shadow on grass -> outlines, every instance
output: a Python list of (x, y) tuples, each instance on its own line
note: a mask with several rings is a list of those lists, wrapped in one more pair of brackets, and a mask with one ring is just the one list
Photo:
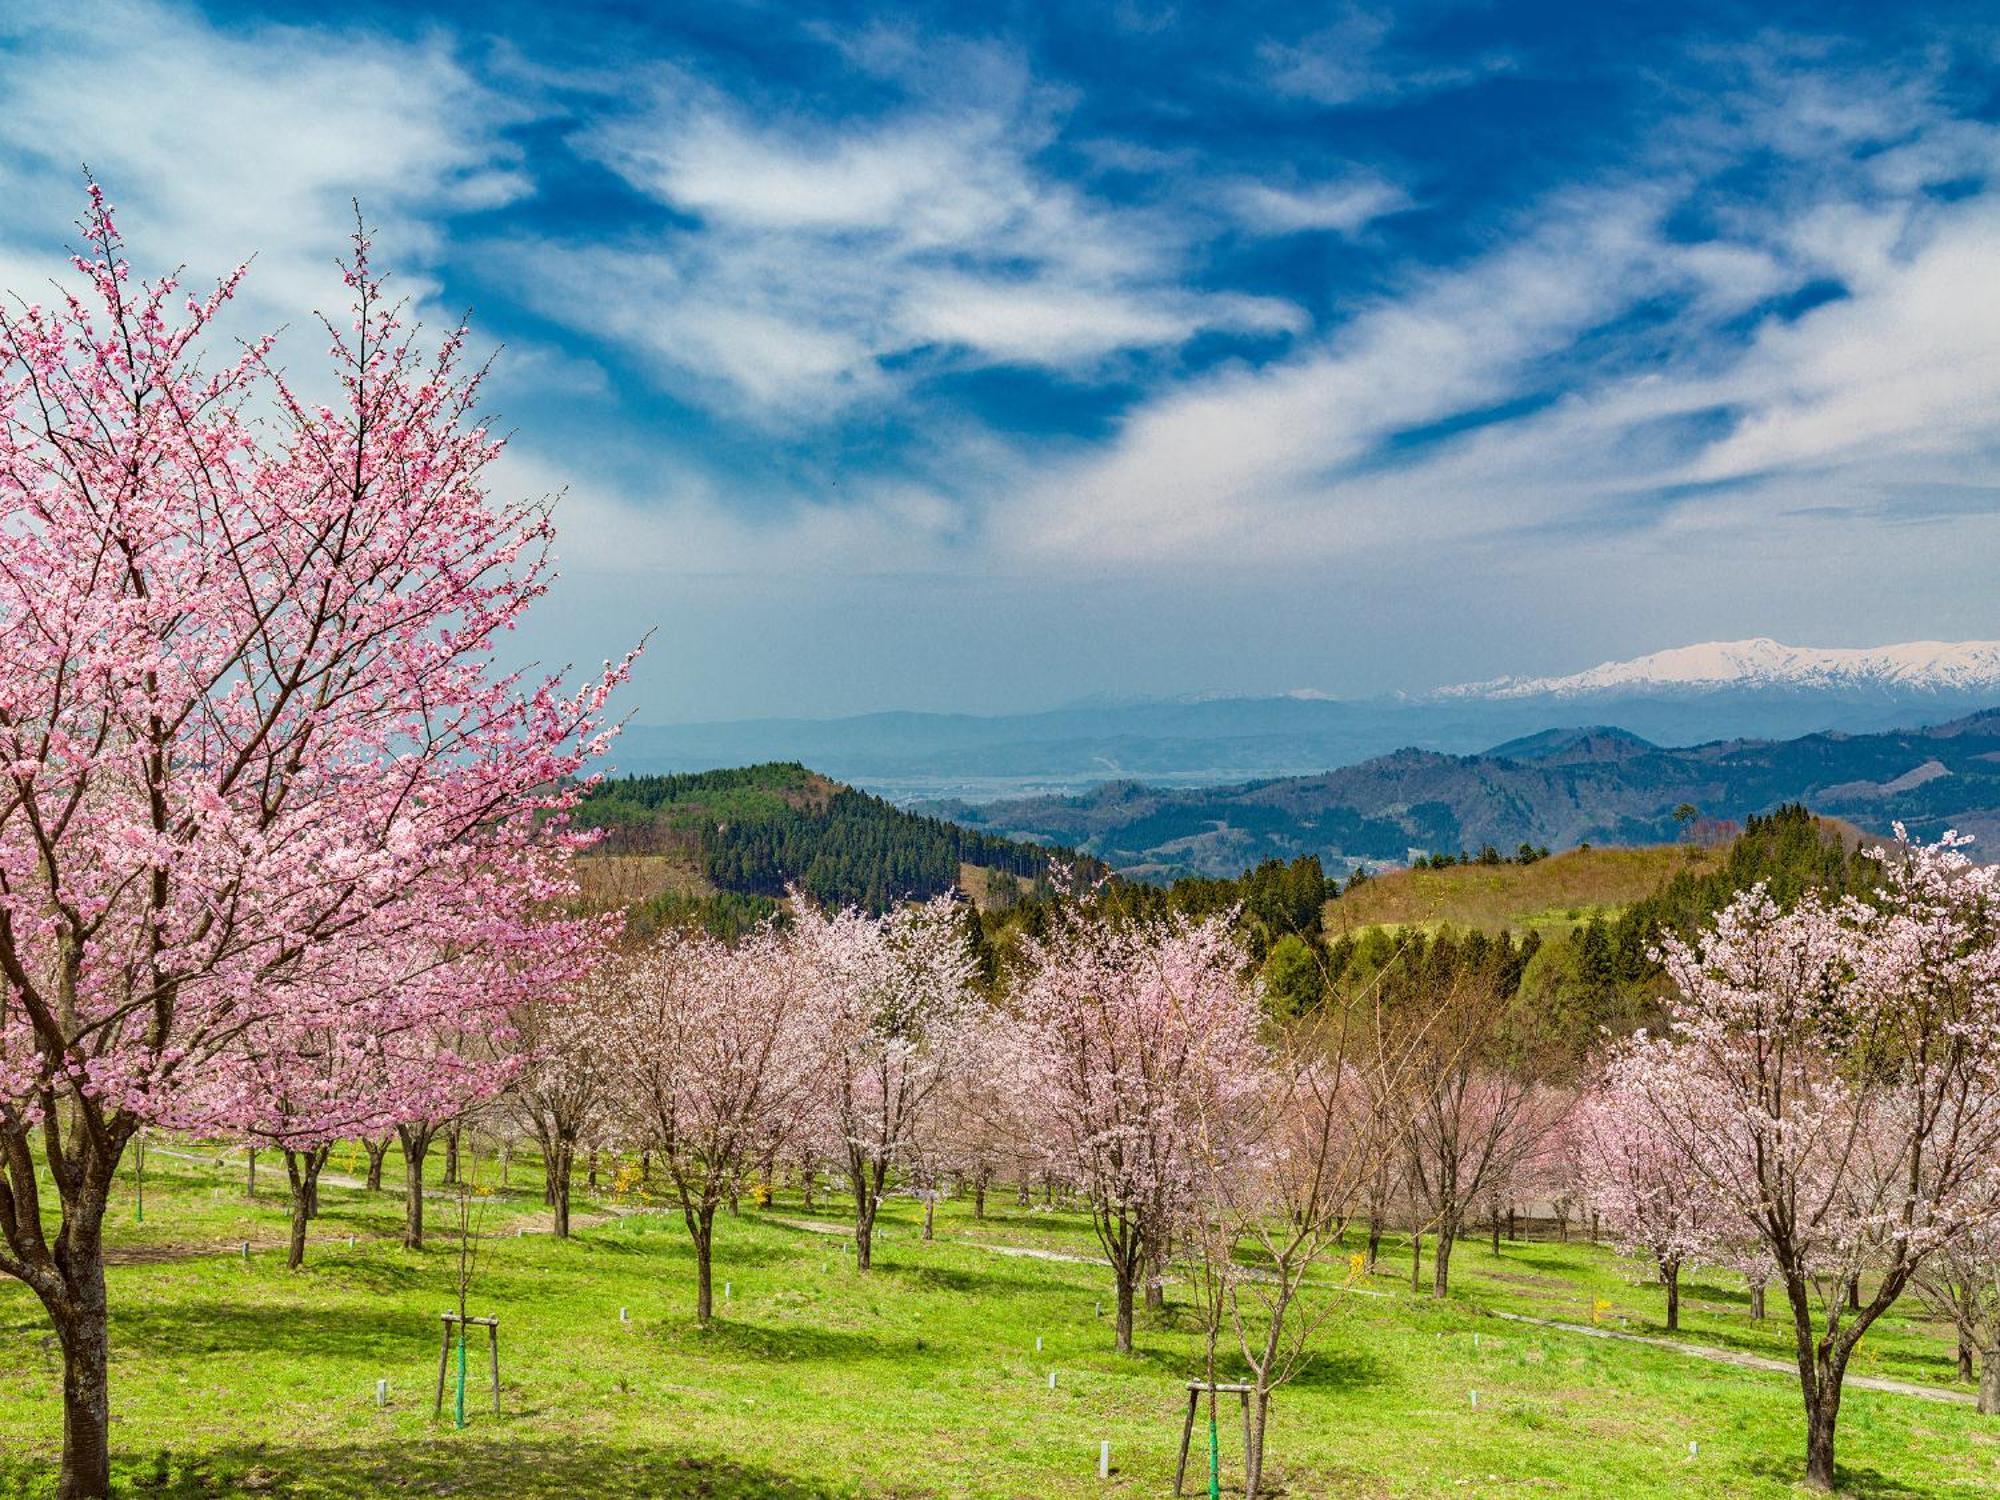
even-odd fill
[(676, 1341), (725, 1351), (750, 1359), (775, 1362), (821, 1361), (839, 1363), (915, 1358), (922, 1354), (915, 1338), (887, 1337), (823, 1327), (739, 1322), (719, 1316), (703, 1330), (690, 1319), (670, 1319), (663, 1325), (662, 1334)]
[(206, 1298), (184, 1304), (145, 1304), (132, 1301), (112, 1309), (111, 1332), (113, 1347), (178, 1357), (234, 1350), (282, 1353), (301, 1356), (336, 1352), (346, 1357), (364, 1352), (399, 1352), (407, 1348), (416, 1331), (431, 1332), (436, 1324), (407, 1311), (250, 1304)]
[[(1836, 1493), (1851, 1500), (1868, 1500), (1872, 1497), (1929, 1495), (1936, 1492), (1891, 1477), (1871, 1468), (1857, 1468), (1836, 1462)], [(1735, 1467), (1768, 1481), (1797, 1486), (1803, 1483), (1804, 1461), (1802, 1455), (1797, 1457), (1758, 1456), (1742, 1460)]]
[(931, 1265), (887, 1264), (877, 1261), (874, 1271), (911, 1283), (921, 1290), (966, 1294), (992, 1293), (1004, 1291), (1027, 1295), (1045, 1295), (1066, 1290), (1060, 1284), (1008, 1274), (1003, 1271), (977, 1271)]
[[(117, 1492), (176, 1500), (265, 1492), (323, 1500), (373, 1500), (388, 1494), (460, 1494), (540, 1500), (621, 1500), (633, 1496), (698, 1496), (713, 1500), (817, 1500), (839, 1494), (870, 1496), (880, 1491), (835, 1489), (769, 1467), (658, 1447), (624, 1446), (581, 1439), (510, 1441), (443, 1432), (407, 1442), (285, 1447), (254, 1445), (196, 1453), (164, 1452), (115, 1464)], [(38, 1497), (55, 1493), (52, 1465), (0, 1458), (0, 1493)]]

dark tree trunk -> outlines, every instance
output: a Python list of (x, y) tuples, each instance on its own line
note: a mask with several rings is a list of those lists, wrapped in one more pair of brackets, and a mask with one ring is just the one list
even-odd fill
[(1977, 1411), (1986, 1415), (2000, 1415), (2000, 1344), (1984, 1350), (1977, 1400)]
[(1861, 1310), (1861, 1303), (1859, 1285), (1859, 1277), (1858, 1273), (1848, 1278), (1846, 1286), (1846, 1303), (1848, 1312), (1857, 1312)]
[(406, 1218), (404, 1248), (414, 1250), (423, 1248), (424, 1224), (424, 1161), (433, 1137), (428, 1127), (398, 1126), (398, 1134), (406, 1163), (405, 1200)]
[(254, 1200), (256, 1196), (256, 1179), (257, 1153), (256, 1147), (248, 1148), (247, 1161), (246, 1196)]
[(1149, 1311), (1157, 1312), (1164, 1311), (1166, 1304), (1163, 1281), (1157, 1276), (1148, 1277), (1145, 1287), (1145, 1305)]
[(1491, 1251), (1494, 1256), (1499, 1256), (1501, 1252), (1501, 1223), (1497, 1207), (1492, 1211), (1490, 1224), (1491, 1236)]
[(1116, 1304), (1115, 1347), (1116, 1353), (1128, 1355), (1133, 1352), (1134, 1313), (1135, 1288), (1133, 1271), (1128, 1268), (1116, 1268)]
[(1369, 1215), (1364, 1270), (1366, 1274), (1373, 1275), (1377, 1267), (1384, 1226), (1381, 1214), (1372, 1208)]
[(813, 1211), (815, 1202), (816, 1172), (813, 1168), (807, 1167), (801, 1172), (801, 1185), (804, 1210), (809, 1213)]
[(973, 1208), (975, 1220), (985, 1220), (986, 1196), (988, 1184), (986, 1175), (982, 1172), (975, 1177), (973, 1187)]
[(1456, 1238), (1456, 1226), (1446, 1223), (1439, 1226), (1435, 1239), (1433, 1259), (1432, 1296), (1441, 1300), (1448, 1295), (1450, 1259)]
[(1957, 1380), (1970, 1383), (1976, 1378), (1974, 1359), (1975, 1353), (1971, 1337), (1966, 1330), (1960, 1329), (1957, 1336)]
[(366, 1179), (366, 1187), (369, 1191), (382, 1192), (384, 1163), (392, 1139), (386, 1136), (379, 1139), (366, 1139), (362, 1142), (368, 1163)]
[(459, 1181), (460, 1171), (459, 1152), (461, 1127), (454, 1125), (445, 1132), (445, 1146), (443, 1184), (447, 1186), (455, 1186)]
[(96, 1500), (109, 1495), (109, 1430), (107, 1306), (100, 1247), (93, 1246), (94, 1266), (70, 1255), (73, 1268), (63, 1279), (68, 1283), (65, 1309), (54, 1317), (63, 1354), (64, 1446), (57, 1500)]
[(1411, 1243), (1411, 1290), (1414, 1295), (1421, 1290), (1421, 1273), (1423, 1249), (1423, 1237), (1421, 1232), (1413, 1232)]
[(318, 1179), (325, 1162), (327, 1147), (304, 1151), (285, 1150), (283, 1154), (291, 1193), (287, 1267), (294, 1271), (304, 1265), (308, 1224), (316, 1216)]
[(1666, 1263), (1661, 1270), (1666, 1289), (1666, 1329), (1670, 1332), (1679, 1331), (1679, 1309), (1680, 1293), (1679, 1282), (1680, 1266), (1677, 1260)]
[(1511, 1242), (1518, 1242), (1517, 1223), (1517, 1210), (1510, 1206), (1507, 1213), (1507, 1239)]
[(713, 1205), (705, 1205), (686, 1216), (694, 1246), (697, 1265), (696, 1311), (698, 1324), (705, 1327), (712, 1321), (713, 1312), (712, 1258)]
[(934, 1241), (935, 1192), (930, 1192), (925, 1195), (923, 1218), (922, 1240), (926, 1242)]
[(1022, 1208), (1029, 1207), (1031, 1202), (1029, 1179), (1024, 1173), (1017, 1182), (1016, 1189), (1016, 1206)]
[(1840, 1394), (1839, 1387), (1835, 1384), (1830, 1390), (1822, 1388), (1818, 1399), (1807, 1406), (1808, 1434), (1805, 1484), (1809, 1488), (1832, 1492), (1835, 1488), (1835, 1440)]
[(574, 1146), (569, 1142), (558, 1140), (549, 1163), (548, 1180), (548, 1194), (553, 1213), (553, 1230), (557, 1239), (567, 1239), (571, 1232), (571, 1190), (574, 1159)]
[(593, 1148), (588, 1152), (587, 1161), (587, 1190), (594, 1194), (599, 1190), (599, 1170), (598, 1151)]
[(1750, 1313), (1753, 1320), (1760, 1321), (1766, 1317), (1766, 1286), (1758, 1282), (1750, 1287)]

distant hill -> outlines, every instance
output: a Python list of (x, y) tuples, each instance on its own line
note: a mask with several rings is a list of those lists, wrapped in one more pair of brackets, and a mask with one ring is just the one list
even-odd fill
[(874, 911), (960, 889), (986, 900), (1004, 900), (1000, 888), (1011, 882), (1032, 886), (1046, 877), (1051, 858), (1062, 852), (905, 811), (792, 762), (683, 775), (610, 778), (592, 788), (579, 805), (576, 822), (604, 834), (583, 861), (583, 878), (592, 897), (666, 920), (689, 916), (732, 931), (768, 913), (792, 884), (827, 906), (855, 906)]
[(1641, 845), (1674, 841), (1683, 832), (1676, 812), (1690, 806), (1715, 826), (1798, 801), (1880, 836), (1901, 820), (1919, 837), (1934, 837), (1950, 826), (1979, 838), (1981, 855), (2000, 845), (2000, 709), (1941, 724), (1874, 734), (1819, 733), (1788, 740), (1729, 740), (1676, 749), (1651, 744), (1623, 731), (1598, 728), (1530, 736), (1481, 755), (1458, 756), (1408, 748), (1329, 773), (1202, 789), (1163, 789), (1125, 780), (1080, 796), (1025, 799), (986, 805), (938, 804), (930, 809), (984, 832), (1074, 845), (1127, 872), (1157, 878), (1188, 872), (1228, 874), (1265, 859), (1317, 855), (1331, 872), (1372, 864), (1400, 864), (1433, 851), (1513, 850), (1523, 842), (1559, 848), (1590, 844)]
[(1529, 863), (1463, 864), (1441, 869), (1408, 869), (1385, 872), (1351, 887), (1326, 907), (1325, 930), (1334, 936), (1375, 926), (1439, 926), (1521, 934), (1558, 931), (1593, 918), (1610, 918), (1650, 895), (1681, 870), (1703, 873), (1719, 866), (1724, 855), (1717, 848), (1691, 844), (1573, 850)]
[(1682, 647), (1562, 676), (1502, 678), (1407, 695), (1341, 700), (1319, 693), (1082, 703), (1044, 712), (994, 715), (891, 712), (827, 719), (778, 719), (628, 727), (618, 745), (619, 764), (630, 771), (673, 772), (765, 761), (799, 761), (898, 802), (953, 797), (968, 801), (1077, 793), (1109, 780), (1186, 787), (1324, 772), (1407, 747), (1460, 756), (1546, 730), (1609, 724), (1659, 746), (1684, 746), (1727, 738), (1789, 738), (1815, 731), (1870, 733), (1917, 727), (2000, 704), (2000, 642), (1919, 642), (1865, 649), (1795, 647), (1762, 638)]

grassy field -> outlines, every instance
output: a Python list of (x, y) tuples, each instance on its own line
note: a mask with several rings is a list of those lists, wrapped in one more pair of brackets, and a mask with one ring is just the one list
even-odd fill
[[(957, 1202), (940, 1212), (938, 1242), (923, 1244), (906, 1199), (885, 1206), (874, 1272), (856, 1273), (837, 1234), (815, 1232), (794, 1196), (720, 1227), (717, 1278), (731, 1283), (717, 1323), (704, 1332), (692, 1320), (691, 1258), (678, 1217), (608, 1203), (582, 1204), (573, 1241), (515, 1232), (547, 1223), (533, 1191), (489, 1198), (474, 1310), (501, 1316), (504, 1414), (493, 1418), (474, 1398), (466, 1431), (431, 1416), (439, 1320), (454, 1287), (444, 1203), (437, 1204), (430, 1250), (401, 1250), (395, 1197), (329, 1184), (305, 1271), (283, 1270), (280, 1175), (266, 1173), (259, 1202), (244, 1201), (242, 1161), (183, 1160), (153, 1151), (142, 1226), (128, 1198), (115, 1210), (113, 1312), (114, 1443), (126, 1492), (149, 1495), (676, 1497), (1158, 1496), (1170, 1493), (1185, 1379), (1198, 1368), (1198, 1341), (1183, 1308), (1145, 1322), (1132, 1360), (1111, 1353), (1108, 1275), (1086, 1262), (1002, 1253), (996, 1247), (1088, 1256), (1084, 1222), (995, 1195), (984, 1223)], [(1583, 1321), (1600, 1298), (1631, 1332), (1657, 1332), (1661, 1296), (1638, 1268), (1593, 1245), (1504, 1244), (1498, 1258), (1483, 1238), (1460, 1247), (1453, 1298), (1411, 1297), (1397, 1246), (1362, 1296), (1345, 1296), (1314, 1365), (1276, 1399), (1269, 1445), (1277, 1479), (1291, 1496), (1792, 1494), (1799, 1465), (1796, 1383), (1785, 1377), (1498, 1319), (1499, 1310)], [(1842, 1413), (1843, 1483), (1856, 1496), (1944, 1496), (2000, 1493), (2000, 1426), (1961, 1406), (1853, 1390)], [(56, 1357), (33, 1299), (0, 1283), (0, 1495), (50, 1492), (59, 1424)], [(1687, 1340), (1784, 1355), (1785, 1325), (1751, 1323), (1732, 1278), (1693, 1276), (1684, 1297)], [(1863, 1345), (1856, 1372), (1948, 1383), (1951, 1351), (1939, 1330), (1901, 1316)], [(1239, 1442), (1224, 1422), (1224, 1479), (1237, 1474)], [(1098, 1442), (1109, 1439), (1114, 1474), (1097, 1479)], [(838, 1227), (840, 1203), (821, 1202), (819, 1227)]]
[(1526, 865), (1458, 865), (1439, 870), (1399, 870), (1374, 877), (1326, 905), (1326, 931), (1335, 935), (1371, 926), (1440, 925), (1496, 931), (1562, 930), (1595, 916), (1608, 916), (1651, 893), (1679, 869), (1703, 871), (1713, 868), (1724, 852), (1689, 845), (1574, 850)]

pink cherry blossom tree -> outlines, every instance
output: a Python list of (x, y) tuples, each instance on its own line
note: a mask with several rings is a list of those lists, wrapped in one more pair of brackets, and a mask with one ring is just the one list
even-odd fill
[(2000, 1212), (2000, 1180), (1992, 1170), (2000, 1135), (2000, 868), (1973, 866), (1949, 836), (1937, 847), (1902, 846), (1884, 855), (1885, 881), (1872, 903), (1833, 903), (1811, 892), (1786, 912), (1760, 887), (1740, 895), (1696, 946), (1668, 942), (1665, 957), (1676, 989), (1664, 1035), (1636, 1037), (1612, 1062), (1613, 1085), (1643, 1105), (1647, 1123), (1763, 1243), (1792, 1314), (1806, 1429), (1806, 1482), (1823, 1490), (1835, 1486), (1835, 1437), (1845, 1371), (1857, 1343), (1935, 1256)]
[(820, 996), (816, 1003), (828, 1042), (823, 1079), (824, 1128), (832, 1135), (854, 1195), (856, 1266), (870, 1269), (875, 1220), (892, 1172), (905, 1167), (920, 1124), (941, 1102), (954, 1078), (968, 1033), (981, 1019), (971, 987), (974, 965), (957, 910), (948, 896), (905, 907), (878, 919), (853, 910), (822, 915), (796, 895), (791, 906), (792, 943)]
[(1089, 1206), (1095, 1231), (1116, 1279), (1117, 1352), (1132, 1353), (1136, 1289), (1166, 1261), (1171, 1234), (1192, 1209), (1202, 1171), (1201, 1127), (1249, 1109), (1264, 1076), (1261, 995), (1227, 915), (1208, 919), (1125, 920), (1094, 902), (1070, 905), (1046, 935), (1023, 941), (1024, 971), (1011, 996), (1008, 1079), (1046, 1171), (1073, 1184)]
[(1678, 1331), (1681, 1269), (1710, 1255), (1721, 1241), (1730, 1213), (1692, 1163), (1655, 1129), (1642, 1105), (1615, 1086), (1605, 1086), (1585, 1096), (1575, 1112), (1577, 1195), (1601, 1215), (1616, 1248), (1627, 1254), (1643, 1252), (1653, 1261), (1666, 1294), (1666, 1329)]
[(0, 309), (0, 1270), (31, 1287), (54, 1325), (64, 1358), (63, 1500), (107, 1493), (109, 1420), (102, 1220), (119, 1158), (145, 1120), (199, 1117), (205, 1087), (241, 1064), (240, 1039), (275, 1016), (288, 1028), (332, 1027), (356, 999), (337, 961), (421, 931), (457, 950), (502, 939), (521, 903), (568, 898), (564, 790), (601, 741), (600, 708), (624, 668), (610, 667), (576, 694), (493, 669), (494, 646), (547, 587), (548, 506), (490, 502), (481, 479), (499, 444), (473, 413), (480, 373), (465, 370), (463, 329), (423, 347), (357, 242), (348, 274), (353, 319), (326, 326), (335, 381), (326, 403), (299, 396), (262, 340), (232, 354), (207, 337), (241, 273), (204, 298), (132, 274), (107, 205), (93, 191), (73, 291)]
[(705, 1326), (712, 1318), (713, 1227), (719, 1207), (737, 1200), (754, 1174), (796, 1143), (820, 1104), (819, 1089), (830, 1058), (828, 997), (796, 937), (766, 926), (732, 946), (699, 934), (669, 933), (609, 967), (604, 982), (618, 997), (609, 1010), (610, 1053), (616, 1060), (618, 1117), (670, 1179), (697, 1257), (696, 1317)]

